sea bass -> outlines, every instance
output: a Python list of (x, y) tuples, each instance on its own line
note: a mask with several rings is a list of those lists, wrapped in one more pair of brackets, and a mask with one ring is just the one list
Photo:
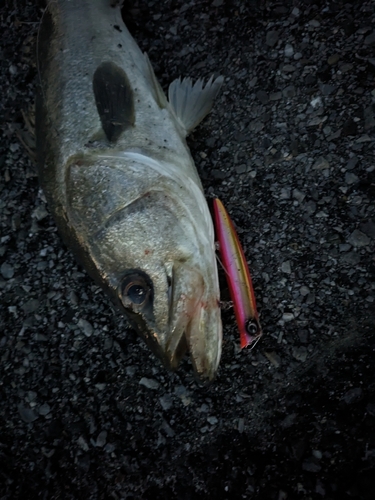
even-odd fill
[(49, 3), (42, 22), (38, 38), (38, 57), (40, 84), (36, 102), (36, 135), (38, 168), (41, 185), (64, 241), (87, 271), (120, 308), (157, 356), (170, 368), (175, 368), (188, 349), (196, 373), (201, 380), (214, 379), (221, 355), (222, 331), (213, 224), (197, 171), (186, 143), (185, 138), (210, 110), (224, 78), (210, 79), (205, 86), (200, 79), (193, 85), (190, 79), (176, 80), (170, 85), (167, 99), (156, 78), (147, 55), (143, 54), (123, 23), (120, 8), (111, 6), (110, 0), (54, 0)]

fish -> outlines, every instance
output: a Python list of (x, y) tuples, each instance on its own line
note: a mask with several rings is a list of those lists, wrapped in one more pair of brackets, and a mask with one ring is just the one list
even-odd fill
[(259, 319), (251, 276), (244, 253), (232, 221), (227, 211), (219, 198), (213, 198), (213, 205), (215, 226), (218, 243), (218, 247), (225, 272), (235, 314), (236, 320), (240, 334), (240, 338), (241, 348), (244, 348), (258, 341), (263, 334)]
[(147, 55), (141, 51), (122, 20), (120, 7), (109, 0), (54, 0), (47, 5), (39, 31), (37, 47), (39, 83), (36, 99), (36, 154), (40, 183), (62, 239), (86, 271), (105, 292), (166, 367), (174, 370), (188, 350), (196, 377), (203, 382), (213, 380), (218, 369), (222, 346), (222, 326), (220, 310), (220, 293), (216, 260), (213, 223), (198, 173), (185, 138), (210, 111), (224, 79), (220, 76), (205, 83), (200, 79), (193, 83), (190, 78), (178, 79), (170, 84), (167, 98), (158, 81)]

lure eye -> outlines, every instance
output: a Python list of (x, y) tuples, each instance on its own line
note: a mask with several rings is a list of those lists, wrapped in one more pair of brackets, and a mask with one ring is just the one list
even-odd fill
[(124, 307), (133, 310), (137, 312), (143, 309), (150, 301), (152, 297), (152, 288), (147, 277), (139, 273), (132, 273), (124, 278), (121, 288), (121, 300)]
[(249, 335), (254, 336), (258, 335), (260, 332), (260, 328), (258, 322), (254, 319), (249, 319), (246, 324), (245, 326), (246, 330)]

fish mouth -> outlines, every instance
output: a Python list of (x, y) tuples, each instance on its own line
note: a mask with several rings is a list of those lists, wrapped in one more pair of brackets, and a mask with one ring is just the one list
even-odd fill
[(172, 369), (176, 368), (184, 354), (188, 351), (192, 362), (195, 374), (200, 381), (211, 381), (215, 377), (220, 359), (222, 338), (221, 315), (219, 305), (219, 297), (210, 288), (200, 272), (185, 264), (181, 263), (173, 266), (173, 277), (169, 294), (169, 327), (165, 349), (165, 353), (169, 364)]
[(179, 263), (173, 266), (172, 278), (168, 294), (168, 319), (166, 324), (158, 326), (157, 317), (153, 325), (143, 317), (133, 317), (136, 328), (155, 355), (161, 360), (166, 368), (174, 370), (178, 367), (179, 363), (188, 350), (196, 378), (203, 383), (212, 381), (215, 377), (221, 356), (222, 332), (221, 315), (217, 293), (209, 293), (209, 288), (200, 272), (185, 264)]

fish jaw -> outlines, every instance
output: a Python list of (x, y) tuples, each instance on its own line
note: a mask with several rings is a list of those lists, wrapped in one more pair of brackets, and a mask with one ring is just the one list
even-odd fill
[(178, 363), (178, 357), (182, 354), (178, 347), (183, 344), (189, 351), (195, 374), (200, 382), (211, 382), (215, 377), (220, 360), (222, 347), (222, 327), (219, 300), (215, 279), (212, 280), (212, 276), (207, 276), (206, 281), (200, 273), (184, 264), (175, 267), (174, 275), (172, 307), (171, 311), (169, 337), (165, 351), (170, 355), (171, 366), (174, 361)]
[(222, 328), (219, 303), (216, 292), (210, 296), (208, 285), (200, 272), (186, 264), (177, 262), (166, 267), (172, 269), (172, 281), (168, 291), (168, 305), (169, 311), (167, 323), (165, 314), (158, 317), (147, 313), (135, 314), (127, 309), (122, 308), (139, 334), (146, 342), (149, 347), (168, 369), (175, 370), (184, 355), (189, 351), (195, 374), (198, 380), (202, 382), (211, 382), (215, 377), (221, 356), (222, 338)]

